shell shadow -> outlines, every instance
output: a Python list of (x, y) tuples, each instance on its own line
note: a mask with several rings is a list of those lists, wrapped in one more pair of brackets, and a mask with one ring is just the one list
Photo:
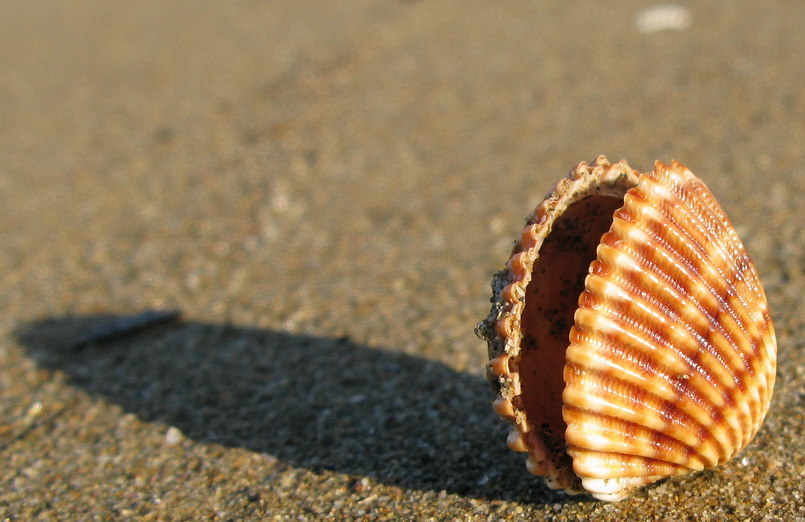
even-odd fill
[(190, 321), (153, 327), (134, 334), (76, 348), (75, 340), (122, 317), (99, 315), (49, 318), (20, 326), (16, 331), (17, 340), (40, 366), (68, 374), (71, 383), (92, 395), (117, 404), (145, 421), (175, 425), (189, 438), (270, 454), (290, 464), (314, 470), (330, 470), (371, 479), (408, 489), (453, 493), (472, 498), (539, 503), (576, 503), (588, 500), (550, 490), (525, 471), (523, 459), (515, 456), (504, 446), (506, 427), (491, 413), (491, 394), (483, 376), (460, 373), (440, 363), (408, 355), (360, 345), (346, 338), (325, 338), (244, 327)]

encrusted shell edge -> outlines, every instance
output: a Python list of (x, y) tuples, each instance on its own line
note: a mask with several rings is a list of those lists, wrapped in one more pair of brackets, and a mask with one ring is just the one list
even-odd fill
[(506, 442), (513, 451), (528, 452), (527, 467), (532, 474), (546, 476), (546, 483), (553, 489), (563, 489), (572, 494), (583, 492), (580, 480), (567, 465), (559, 462), (564, 452), (551, 451), (528, 423), (525, 413), (518, 404), (521, 388), (517, 367), (519, 362), (520, 344), (522, 335), (519, 321), (524, 305), (525, 290), (531, 279), (531, 272), (544, 240), (550, 233), (556, 219), (561, 216), (570, 205), (588, 196), (599, 195), (621, 197), (636, 184), (640, 174), (623, 160), (612, 165), (602, 154), (591, 164), (581, 162), (554, 185), (553, 189), (528, 217), (520, 239), (514, 245), (512, 254), (505, 268), (494, 275), (491, 286), (493, 291), (492, 306), (488, 317), (477, 326), (476, 334), (488, 344), (489, 360), (487, 376), (498, 396), (494, 403), (494, 412), (512, 425)]

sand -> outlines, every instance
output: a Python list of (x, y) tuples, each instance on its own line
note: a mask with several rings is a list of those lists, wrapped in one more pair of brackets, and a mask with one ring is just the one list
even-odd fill
[[(1, 2), (0, 9), (0, 391), (0, 519), (288, 520), (640, 520), (805, 520), (801, 478), (805, 473), (804, 397), (805, 161), (805, 4), (783, 1), (686, 3), (688, 19), (639, 17), (651, 2), (390, 0), (189, 2), (78, 0), (63, 3)], [(503, 265), (526, 216), (569, 167), (603, 153), (645, 170), (657, 159), (679, 159), (705, 180), (734, 222), (765, 284), (779, 339), (778, 381), (766, 423), (742, 455), (717, 469), (663, 482), (615, 505), (552, 491), (525, 471), (524, 458), (505, 448), (506, 427), (494, 414), (484, 372), (486, 348), (472, 330), (488, 311), (490, 276)], [(84, 334), (145, 310), (180, 310), (183, 318), (109, 340), (75, 346)]]

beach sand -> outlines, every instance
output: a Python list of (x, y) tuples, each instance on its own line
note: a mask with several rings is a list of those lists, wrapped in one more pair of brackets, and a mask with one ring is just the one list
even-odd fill
[[(803, 434), (805, 246), (805, 66), (805, 3), (716, 0), (646, 18), (651, 2), (418, 0), (175, 2), (76, 0), (59, 3), (2, 1), (0, 8), (0, 412), (0, 518), (14, 520), (502, 520), (805, 520), (805, 438)], [(472, 329), (488, 313), (491, 275), (502, 267), (529, 211), (570, 167), (601, 154), (648, 171), (655, 159), (682, 161), (707, 183), (734, 223), (765, 284), (779, 343), (778, 379), (766, 423), (742, 455), (719, 468), (655, 484), (614, 505), (552, 491), (525, 470), (524, 457), (505, 448), (507, 428), (494, 414), (484, 372), (487, 348)], [(77, 344), (86, 334), (147, 310), (180, 310), (182, 318), (100, 342)]]

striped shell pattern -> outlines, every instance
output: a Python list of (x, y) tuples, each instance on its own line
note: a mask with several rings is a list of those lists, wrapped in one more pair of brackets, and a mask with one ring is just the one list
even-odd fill
[(533, 474), (546, 476), (549, 486), (575, 492), (586, 491), (603, 500), (618, 501), (639, 486), (672, 476), (716, 466), (740, 453), (758, 431), (769, 405), (776, 372), (776, 340), (767, 302), (756, 271), (728, 218), (703, 183), (680, 163), (656, 164), (653, 172), (639, 174), (622, 161), (612, 165), (602, 155), (591, 165), (582, 163), (557, 185), (530, 217), (506, 267), (493, 278), (492, 313), (478, 326), (478, 334), (488, 342), (490, 358), (488, 375), (499, 394), (494, 405), (496, 412), (513, 424), (508, 441), (510, 448), (528, 453), (527, 467)]

